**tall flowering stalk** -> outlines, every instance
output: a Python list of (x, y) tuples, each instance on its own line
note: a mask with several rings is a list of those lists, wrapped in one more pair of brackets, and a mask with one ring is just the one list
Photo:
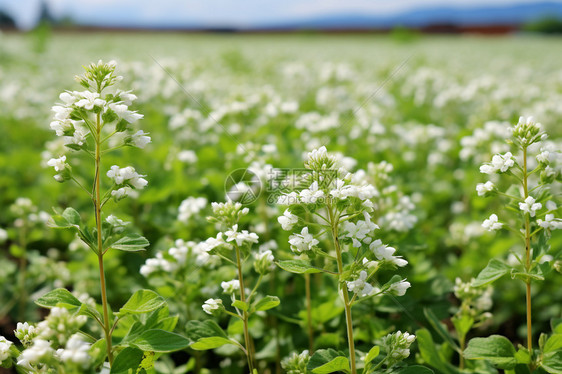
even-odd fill
[[(259, 252), (252, 252), (252, 245), (258, 243), (259, 236), (255, 233), (240, 229), (240, 219), (249, 213), (249, 209), (243, 207), (241, 203), (235, 203), (229, 200), (225, 203), (212, 203), (213, 215), (207, 219), (218, 225), (223, 230), (199, 245), (201, 249), (211, 255), (217, 256), (235, 267), (238, 279), (222, 282), (221, 286), (224, 294), (228, 295), (232, 310), (227, 309), (221, 298), (209, 298), (202, 306), (203, 310), (210, 315), (219, 315), (223, 313), (241, 320), (243, 325), (244, 343), (240, 344), (236, 339), (228, 337), (226, 333), (211, 319), (204, 322), (192, 321), (188, 322), (188, 334), (194, 342), (190, 347), (196, 350), (202, 350), (213, 349), (226, 344), (231, 344), (236, 346), (245, 354), (250, 374), (254, 374), (258, 372), (255, 356), (255, 350), (249, 328), (249, 320), (256, 312), (265, 311), (277, 306), (281, 303), (278, 298), (274, 296), (259, 297), (258, 289), (264, 278), (272, 269), (274, 258), (271, 250), (261, 247)], [(245, 281), (244, 266), (249, 259), (253, 259), (253, 268), (258, 277), (251, 290), (246, 288), (247, 282)]]
[[(507, 141), (514, 149), (515, 155), (510, 152), (494, 155), (491, 162), (483, 164), (480, 168), (481, 173), (492, 175), (499, 174), (509, 177), (514, 184), (505, 192), (499, 189), (493, 181), (477, 184), (476, 189), (479, 196), (488, 196), (498, 194), (510, 200), (508, 206), (513, 213), (500, 220), (498, 214), (492, 214), (481, 225), (490, 232), (506, 227), (521, 239), (523, 249), (522, 253), (512, 252), (513, 261), (503, 262), (493, 258), (486, 268), (481, 272), (473, 283), (474, 287), (489, 284), (506, 274), (523, 281), (525, 285), (526, 301), (527, 344), (526, 351), (529, 359), (527, 363), (531, 371), (541, 364), (538, 353), (533, 350), (532, 308), (531, 287), (533, 282), (542, 281), (553, 268), (555, 252), (551, 251), (548, 242), (551, 230), (562, 228), (562, 220), (556, 217), (558, 206), (553, 200), (551, 189), (554, 183), (561, 180), (561, 155), (552, 143), (548, 143), (546, 134), (532, 117), (527, 118), (521, 117), (516, 125), (510, 129), (512, 135)], [(471, 346), (472, 340), (467, 350), (469, 356), (473, 358), (475, 343)], [(543, 349), (542, 343), (539, 349)]]
[[(378, 194), (377, 189), (341, 167), (337, 158), (329, 154), (324, 146), (309, 153), (305, 164), (306, 172), (293, 181), (296, 190), (279, 197), (278, 204), (289, 206), (278, 220), (284, 230), (297, 230), (289, 239), (291, 250), (303, 259), (279, 261), (279, 266), (286, 270), (296, 273), (327, 272), (336, 276), (339, 294), (342, 298), (344, 303), (349, 359), (339, 360), (342, 364), (341, 370), (357, 373), (357, 360), (353, 332), (352, 306), (368, 297), (390, 293), (401, 297), (411, 285), (397, 275), (385, 284), (379, 287), (372, 284), (378, 271), (386, 267), (394, 268), (405, 266), (408, 262), (395, 254), (395, 249), (383, 244), (380, 239), (375, 239), (375, 230), (379, 228), (370, 218), (375, 206), (371, 199)], [(303, 258), (313, 259), (317, 257), (324, 257), (335, 266), (335, 270), (328, 268), (322, 270)], [(328, 248), (322, 248), (320, 242), (327, 237), (332, 245)], [(384, 361), (391, 366), (398, 362), (388, 361)], [(410, 344), (415, 337), (407, 338)]]

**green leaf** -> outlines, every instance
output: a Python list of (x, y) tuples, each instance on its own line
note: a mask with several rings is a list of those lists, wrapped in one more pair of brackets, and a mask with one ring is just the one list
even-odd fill
[(484, 269), (479, 273), (477, 277), (472, 283), (473, 287), (478, 287), (490, 284), (503, 276), (511, 271), (510, 267), (504, 263), (496, 259), (492, 259)]
[(61, 215), (54, 215), (47, 221), (46, 225), (49, 227), (59, 229), (76, 228), (76, 226), (75, 226), (69, 222), (66, 218)]
[(122, 316), (128, 314), (142, 314), (151, 312), (161, 307), (165, 304), (165, 300), (159, 295), (153, 291), (144, 289), (146, 290), (137, 290), (119, 311), (116, 315)]
[(51, 291), (41, 297), (34, 302), (41, 307), (48, 308), (58, 307), (73, 308), (79, 308), (83, 305), (78, 299), (67, 290), (63, 288), (59, 288)]
[(552, 329), (554, 333), (558, 333), (562, 334), (562, 318), (553, 318), (551, 321), (551, 329)]
[(398, 374), (434, 374), (433, 370), (430, 369), (426, 367), (418, 365), (413, 365), (415, 366), (411, 366), (403, 368), (396, 373)]
[(456, 371), (448, 366), (442, 359), (437, 350), (434, 342), (430, 332), (426, 329), (421, 329), (416, 331), (416, 338), (421, 355), (424, 361), (429, 365), (444, 373), (451, 374), (455, 373)]
[(185, 348), (189, 345), (190, 341), (186, 338), (180, 335), (167, 331), (158, 329), (146, 330), (139, 336), (132, 340), (130, 344), (135, 346), (144, 351), (157, 352), (171, 352), (180, 350)]
[(432, 310), (428, 308), (424, 308), (424, 313), (426, 317), (432, 326), (437, 332), (453, 349), (459, 353), (461, 353), (460, 348), (451, 337), (448, 332), (443, 326), (439, 320), (435, 315)]
[(531, 357), (528, 350), (526, 348), (522, 347), (518, 349), (514, 356), (518, 364), (530, 364), (531, 362)]
[(198, 341), (190, 345), (190, 348), (197, 350), (207, 350), (217, 348), (224, 345), (229, 344), (236, 344), (228, 338), (221, 337), (215, 336), (217, 337), (208, 337), (199, 339)]
[(302, 260), (285, 260), (277, 262), (277, 265), (284, 270), (293, 273), (301, 274), (312, 273), (317, 273), (322, 272), (322, 270), (314, 267), (308, 261)]
[(470, 317), (469, 315), (463, 314), (460, 316), (451, 318), (451, 320), (456, 329), (459, 336), (466, 336), (466, 335), (470, 330), (474, 324), (474, 318)]
[(212, 320), (207, 320), (205, 321), (189, 321), (186, 326), (186, 330), (187, 336), (190, 340), (196, 341), (202, 338), (209, 337), (215, 337), (215, 336), (227, 338), (227, 335), (217, 323)]
[(247, 311), (248, 311), (249, 307), (249, 306), (247, 302), (243, 302), (240, 300), (235, 300), (231, 305), (236, 308), (240, 310)]
[(306, 369), (310, 370), (313, 374), (326, 374), (341, 371), (348, 373), (350, 372), (350, 368), (349, 359), (333, 349), (322, 349), (317, 351), (316, 351), (310, 359)]
[(380, 351), (380, 347), (379, 346), (375, 346), (371, 348), (365, 357), (365, 364), (367, 364), (369, 363), (379, 355)]
[(562, 334), (554, 334), (547, 340), (545, 344), (543, 349), (543, 353), (547, 353), (551, 352), (562, 351)]
[(271, 309), (277, 307), (280, 303), (280, 301), (278, 297), (274, 296), (266, 296), (257, 302), (254, 307), (256, 312), (257, 311), (263, 311)]
[(470, 340), (467, 347), (464, 352), (465, 359), (486, 360), (491, 362), (500, 369), (513, 369), (517, 362), (515, 358), (515, 349), (512, 343), (505, 337), (498, 335), (493, 335), (486, 338), (475, 338)]
[(111, 248), (124, 251), (132, 252), (145, 250), (145, 248), (150, 244), (148, 240), (142, 236), (134, 234), (136, 235), (131, 235), (123, 237), (116, 241), (107, 247)]
[(116, 356), (110, 371), (110, 374), (135, 374), (143, 358), (144, 353), (140, 350), (135, 348), (128, 347), (124, 349)]
[(213, 320), (207, 320), (203, 322), (199, 321), (191, 321), (187, 323), (186, 329), (188, 338), (195, 342), (190, 347), (196, 350), (204, 350), (216, 348), (226, 344), (233, 344), (239, 346), (236, 342), (230, 340), (225, 332)]
[(93, 362), (92, 366), (97, 367), (103, 364), (104, 363), (107, 356), (107, 351), (106, 342), (104, 338), (98, 340), (90, 347), (89, 352), (90, 356), (93, 358)]
[(554, 352), (544, 355), (542, 362), (541, 367), (549, 373), (558, 374), (562, 374), (562, 351), (557, 351), (559, 352)]
[(68, 207), (63, 211), (62, 216), (64, 218), (68, 221), (67, 222), (74, 226), (78, 227), (81, 221), (81, 218), (78, 212), (74, 209), (70, 207)]

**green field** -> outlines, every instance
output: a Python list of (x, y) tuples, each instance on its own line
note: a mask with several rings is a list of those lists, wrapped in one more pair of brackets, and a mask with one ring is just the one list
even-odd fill
[[(9, 372), (36, 373), (98, 373), (112, 365), (111, 373), (247, 373), (252, 366), (259, 373), (562, 373), (562, 299), (560, 215), (562, 168), (562, 51), (560, 38), (528, 36), (326, 35), (312, 32), (296, 34), (65, 33), (42, 30), (23, 34), (0, 33), (0, 334), (14, 344), (0, 343), (0, 361)], [(97, 60), (116, 60), (117, 89), (133, 91), (137, 98), (131, 105), (110, 87), (102, 104), (80, 104), (82, 86), (73, 78)], [(54, 104), (72, 108), (72, 124), (58, 137), (52, 128)], [(58, 183), (49, 161), (65, 155), (74, 180)], [(139, 175), (124, 182), (106, 176), (112, 165), (133, 166)], [(248, 214), (217, 212), (210, 203), (225, 203), (228, 197), (241, 202)], [(96, 165), (100, 168), (99, 189), (109, 197), (96, 221)], [(125, 104), (145, 118), (126, 122), (115, 105)], [(26, 342), (14, 333), (25, 320), (37, 328)], [(122, 231), (119, 225), (99, 230), (110, 214), (130, 223)], [(141, 128), (152, 140), (145, 148), (130, 146)], [(202, 305), (210, 299), (222, 299), (222, 312), (206, 313)], [(489, 233), (482, 223), (496, 213), (502, 228)], [(277, 200), (294, 189), (301, 200), (285, 207)], [(66, 344), (76, 335), (84, 348), (86, 355), (81, 357)], [(126, 200), (109, 199), (122, 186), (134, 189)], [(78, 147), (71, 138), (91, 124), (98, 134), (89, 130)], [(386, 247), (372, 245), (379, 239), (409, 263), (401, 264)], [(104, 262), (107, 293), (100, 285), (100, 260)], [(415, 342), (400, 340), (397, 330), (416, 335)], [(237, 280), (237, 288), (226, 292), (220, 283)], [(149, 181), (145, 188), (130, 184), (139, 176)], [(477, 193), (477, 184), (489, 181), (495, 186)], [(325, 145), (329, 156), (307, 154)], [(333, 192), (338, 178), (348, 192)], [(405, 293), (396, 289), (405, 278), (410, 286)], [(66, 91), (73, 97), (69, 105), (58, 95)], [(487, 175), (478, 169), (485, 163), (495, 169)], [(241, 272), (248, 292), (239, 292)], [(37, 353), (40, 343), (50, 347), (45, 354)], [(527, 318), (530, 308), (532, 329), (529, 336)], [(112, 333), (113, 351), (105, 344)], [(31, 366), (16, 365), (23, 357)], [(96, 248), (109, 250), (100, 256)]]

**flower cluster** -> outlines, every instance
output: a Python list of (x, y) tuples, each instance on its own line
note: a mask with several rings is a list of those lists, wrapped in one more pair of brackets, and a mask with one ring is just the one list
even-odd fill
[(493, 289), (491, 286), (485, 288), (472, 286), (474, 279), (468, 282), (463, 282), (458, 276), (455, 280), (454, 291), (454, 295), (461, 301), (461, 305), (457, 314), (467, 314), (476, 321), (480, 321), (481, 322), (490, 318), (491, 314), (486, 312), (492, 308), (493, 303), (492, 299)]
[(402, 333), (401, 331), (397, 331), (397, 332), (389, 334), (382, 338), (381, 344), (384, 350), (387, 354), (386, 358), (386, 362), (387, 367), (393, 366), (406, 358), (410, 356), (410, 345), (416, 340), (416, 336), (407, 332)]
[[(511, 192), (504, 192), (498, 189), (495, 183), (491, 181), (477, 184), (476, 189), (478, 196), (489, 196), (497, 194), (511, 198), (515, 203), (522, 215), (524, 220), (530, 220), (529, 225), (536, 225), (537, 229), (553, 230), (562, 227), (562, 221), (556, 217), (557, 206), (553, 201), (547, 200), (549, 196), (549, 185), (553, 183), (556, 177), (560, 176), (560, 165), (558, 161), (561, 154), (555, 149), (555, 145), (546, 141), (547, 136), (542, 130), (540, 124), (536, 123), (532, 117), (525, 118), (521, 117), (516, 125), (510, 128), (511, 138), (507, 140), (509, 144), (515, 144), (521, 153), (520, 157), (516, 157), (510, 152), (494, 155), (491, 162), (483, 164), (480, 168), (480, 172), (488, 174), (504, 173), (508, 171), (521, 183), (520, 197), (513, 196)], [(500, 222), (497, 214), (492, 214), (482, 223), (482, 227), (489, 231), (495, 231), (504, 227), (504, 223)], [(539, 154), (532, 158), (530, 153), (535, 151)], [(536, 165), (535, 170), (529, 170), (531, 165)], [(535, 222), (531, 222), (531, 218), (535, 218)]]
[(202, 210), (207, 206), (207, 199), (203, 197), (189, 197), (182, 201), (178, 209), (178, 221), (185, 223), (187, 223), (190, 221), (191, 217), (195, 216)]
[[(116, 144), (111, 144), (111, 149), (127, 146), (132, 146), (143, 148), (152, 140), (141, 129), (133, 133), (132, 125), (144, 116), (128, 109), (137, 97), (129, 91), (114, 90), (104, 93), (103, 91), (113, 86), (123, 78), (115, 75), (116, 62), (105, 63), (101, 61), (86, 66), (84, 76), (77, 76), (76, 80), (87, 90), (82, 92), (76, 91), (65, 91), (58, 96), (62, 103), (53, 106), (54, 119), (49, 126), (55, 131), (57, 136), (63, 137), (66, 147), (71, 150), (77, 151), (81, 150), (93, 155), (94, 145), (100, 147), (116, 134), (117, 141), (110, 139)], [(130, 195), (133, 189), (143, 189), (148, 182), (130, 166), (123, 168), (113, 165), (106, 175), (115, 182), (110, 195), (117, 200)], [(72, 180), (78, 183), (74, 176), (66, 155), (60, 154), (47, 161), (47, 165), (53, 167), (57, 174), (53, 177), (60, 182)]]
[[(86, 321), (87, 317), (72, 315), (67, 309), (54, 307), (43, 321), (36, 324), (18, 323), (14, 334), (20, 341), (24, 349), (15, 355), (11, 352), (12, 356), (17, 359), (17, 366), (33, 372), (86, 372), (93, 366), (93, 357), (90, 352), (91, 344), (85, 341), (83, 337), (77, 332)], [(8, 357), (3, 354), (5, 346), (10, 349), (12, 343), (7, 341), (3, 342), (0, 337), (0, 362)]]
[[(327, 152), (326, 147), (321, 147), (309, 153), (305, 162), (308, 173), (300, 176), (305, 188), (285, 193), (279, 197), (279, 204), (289, 206), (278, 220), (284, 230), (298, 230), (289, 236), (290, 249), (297, 255), (306, 255), (311, 258), (327, 254), (320, 246), (322, 237), (311, 231), (311, 226), (322, 227), (324, 232), (333, 232), (341, 243), (350, 244), (352, 252), (357, 259), (350, 267), (350, 278), (346, 281), (347, 289), (360, 297), (370, 296), (382, 293), (391, 292), (397, 295), (403, 295), (409, 286), (408, 282), (395, 282), (396, 285), (380, 288), (368, 283), (382, 266), (404, 267), (408, 262), (399, 256), (394, 255), (396, 249), (386, 245), (379, 239), (375, 239), (375, 234), (379, 226), (373, 222), (372, 215), (375, 208), (372, 199), (380, 194), (377, 189), (366, 181), (365, 172), (351, 173), (344, 166), (342, 156), (338, 157)], [(303, 210), (309, 214), (303, 215)]]
[(306, 350), (299, 354), (294, 352), (289, 356), (283, 359), (280, 366), (284, 369), (287, 374), (305, 374), (309, 373), (307, 366), (310, 359), (310, 354), (308, 350)]

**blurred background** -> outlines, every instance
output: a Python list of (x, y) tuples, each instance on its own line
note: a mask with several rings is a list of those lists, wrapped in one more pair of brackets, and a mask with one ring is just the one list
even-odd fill
[(0, 27), (5, 30), (30, 30), (44, 22), (57, 29), (72, 30), (99, 29), (123, 29), (138, 30), (142, 29), (237, 32), (287, 32), (300, 30), (353, 31), (368, 31), (387, 32), (398, 27), (427, 32), (459, 33), (464, 32), (489, 33), (509, 33), (523, 31), (562, 32), (562, 1), (502, 0), (406, 0), (402, 1), (384, 0), (331, 0), (320, 2), (312, 0), (294, 0), (280, 1), (246, 0), (242, 1), (212, 0), (203, 2), (192, 0), (164, 0), (160, 1), (140, 0), (0, 0)]

